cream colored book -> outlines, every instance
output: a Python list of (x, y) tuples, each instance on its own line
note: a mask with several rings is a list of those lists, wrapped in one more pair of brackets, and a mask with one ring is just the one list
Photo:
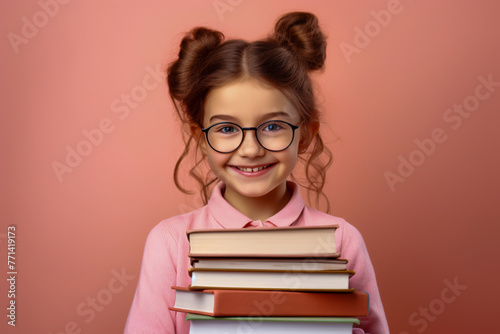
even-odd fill
[(324, 225), (322, 226), (287, 227), (263, 228), (222, 229), (202, 230), (191, 230), (187, 232), (190, 245), (190, 251), (189, 256), (194, 257), (287, 257), (334, 258), (339, 256), (335, 242), (335, 231), (339, 225)]
[(347, 259), (313, 258), (254, 258), (250, 257), (246, 258), (232, 258), (218, 257), (212, 258), (208, 257), (206, 258), (191, 258), (191, 263), (193, 268), (215, 269), (244, 269), (267, 270), (343, 270), (347, 270)]

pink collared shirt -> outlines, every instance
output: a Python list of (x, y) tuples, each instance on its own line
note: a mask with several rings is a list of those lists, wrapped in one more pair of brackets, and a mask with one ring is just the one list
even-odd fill
[[(363, 238), (357, 229), (342, 219), (327, 214), (306, 206), (296, 183), (288, 182), (286, 187), (294, 192), (288, 204), (280, 211), (265, 221), (253, 221), (231, 206), (223, 197), (224, 184), (220, 183), (215, 187), (207, 205), (197, 210), (162, 221), (152, 229), (146, 241), (139, 281), (128, 317), (125, 329), (125, 334), (158, 334), (163, 333), (174, 334), (189, 334), (189, 323), (185, 319), (185, 313), (171, 311), (167, 308), (173, 306), (175, 301), (175, 293), (170, 286), (187, 286), (192, 282), (188, 272), (190, 261), (188, 256), (189, 246), (186, 231), (193, 229), (214, 229), (256, 227), (298, 226), (339, 224), (334, 238), (342, 258), (348, 259), (348, 269), (357, 272), (350, 280), (350, 288), (368, 292), (370, 297), (369, 316), (360, 318), (360, 326), (365, 332), (375, 334), (385, 334), (389, 331), (374, 272)], [(354, 333), (363, 333), (359, 329)]]

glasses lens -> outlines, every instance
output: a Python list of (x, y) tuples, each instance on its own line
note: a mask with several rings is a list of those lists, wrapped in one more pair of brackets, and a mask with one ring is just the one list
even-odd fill
[(257, 137), (262, 146), (268, 150), (273, 151), (280, 151), (286, 149), (291, 143), (293, 139), (294, 133), (293, 129), (288, 123), (280, 121), (270, 121), (262, 124), (258, 127), (257, 132)]
[(219, 123), (210, 128), (208, 132), (207, 138), (209, 143), (214, 150), (224, 153), (225, 152), (230, 152), (234, 150), (239, 146), (242, 141), (243, 135), (243, 130), (236, 125), (232, 123)]

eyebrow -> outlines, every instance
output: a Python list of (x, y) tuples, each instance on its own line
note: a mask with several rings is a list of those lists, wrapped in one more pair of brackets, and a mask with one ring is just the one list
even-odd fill
[[(261, 121), (265, 120), (265, 119), (269, 120), (277, 117), (281, 117), (288, 118), (290, 121), (292, 118), (289, 114), (283, 111), (277, 111), (275, 112), (271, 112), (264, 115), (261, 119)], [(210, 117), (209, 122), (211, 123), (215, 120), (227, 121), (231, 121), (236, 123), (239, 120), (233, 116), (221, 114), (217, 114)]]

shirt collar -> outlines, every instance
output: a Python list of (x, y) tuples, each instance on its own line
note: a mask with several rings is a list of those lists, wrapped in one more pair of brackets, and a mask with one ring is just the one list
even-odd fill
[(219, 182), (214, 189), (207, 205), (210, 213), (215, 220), (224, 228), (242, 228), (251, 222), (251, 226), (264, 227), (282, 227), (289, 226), (296, 222), (303, 210), (305, 206), (304, 202), (297, 184), (291, 181), (287, 181), (287, 189), (292, 192), (292, 197), (284, 208), (268, 219), (264, 222), (254, 221), (236, 209), (227, 202), (222, 195), (225, 185), (223, 182)]

